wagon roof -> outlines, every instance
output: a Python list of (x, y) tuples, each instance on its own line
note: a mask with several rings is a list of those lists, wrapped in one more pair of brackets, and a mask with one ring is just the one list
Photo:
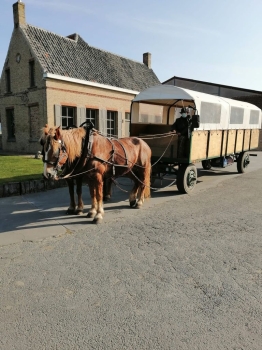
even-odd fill
[(151, 104), (164, 105), (168, 106), (173, 105), (175, 101), (179, 100), (188, 101), (194, 101), (194, 102), (198, 108), (202, 101), (216, 104), (225, 105), (243, 108), (245, 109), (260, 110), (258, 107), (252, 104), (245, 102), (222, 97), (199, 92), (174, 86), (161, 84), (149, 88), (139, 93), (133, 100), (133, 102), (143, 102)]

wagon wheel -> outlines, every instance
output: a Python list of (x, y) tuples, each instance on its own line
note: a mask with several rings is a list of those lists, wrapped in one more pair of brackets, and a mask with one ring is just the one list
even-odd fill
[(248, 166), (250, 162), (249, 158), (249, 154), (246, 152), (241, 152), (238, 157), (237, 160), (237, 169), (239, 173), (243, 173), (246, 172)]
[(181, 166), (180, 164), (177, 174), (177, 182), (176, 182), (179, 192), (184, 193), (188, 193), (192, 191), (197, 182), (197, 170), (195, 166), (196, 165), (191, 164), (187, 165), (188, 164), (182, 164)]
[(211, 165), (211, 161), (209, 160), (204, 160), (203, 159), (202, 164), (203, 169), (208, 170), (210, 170), (212, 166)]

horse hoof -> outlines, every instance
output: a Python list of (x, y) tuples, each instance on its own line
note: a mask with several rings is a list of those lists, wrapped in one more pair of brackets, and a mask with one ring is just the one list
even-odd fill
[(96, 214), (91, 212), (90, 211), (87, 215), (87, 218), (94, 218)]
[(103, 219), (99, 218), (94, 218), (94, 220), (92, 222), (95, 224), (101, 224), (103, 221)]
[(75, 214), (75, 210), (73, 209), (67, 209), (66, 214), (69, 215), (74, 215)]
[(112, 198), (110, 197), (112, 196), (108, 195), (104, 197), (103, 196), (103, 201), (106, 202), (110, 200)]
[(77, 215), (83, 215), (83, 213), (84, 215), (83, 210), (78, 210), (74, 213)]
[(136, 208), (137, 204), (137, 201), (135, 200), (131, 201), (130, 202), (130, 207), (132, 208)]

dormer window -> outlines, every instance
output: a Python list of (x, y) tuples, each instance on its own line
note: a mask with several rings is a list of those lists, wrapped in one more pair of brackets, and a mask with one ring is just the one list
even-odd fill
[(35, 87), (35, 62), (34, 60), (30, 60), (29, 63), (29, 83), (31, 88), (34, 87)]
[(6, 92), (9, 93), (11, 92), (11, 79), (10, 72), (10, 68), (8, 68), (5, 70), (5, 74), (6, 88)]

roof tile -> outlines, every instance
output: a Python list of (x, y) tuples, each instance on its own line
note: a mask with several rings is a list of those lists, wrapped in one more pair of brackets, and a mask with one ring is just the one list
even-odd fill
[(73, 78), (107, 85), (137, 91), (141, 91), (151, 86), (159, 84), (160, 82), (153, 70), (149, 68), (144, 64), (88, 45), (78, 34), (74, 34), (64, 37), (28, 24), (21, 27), (29, 42), (42, 67), (45, 72)]

